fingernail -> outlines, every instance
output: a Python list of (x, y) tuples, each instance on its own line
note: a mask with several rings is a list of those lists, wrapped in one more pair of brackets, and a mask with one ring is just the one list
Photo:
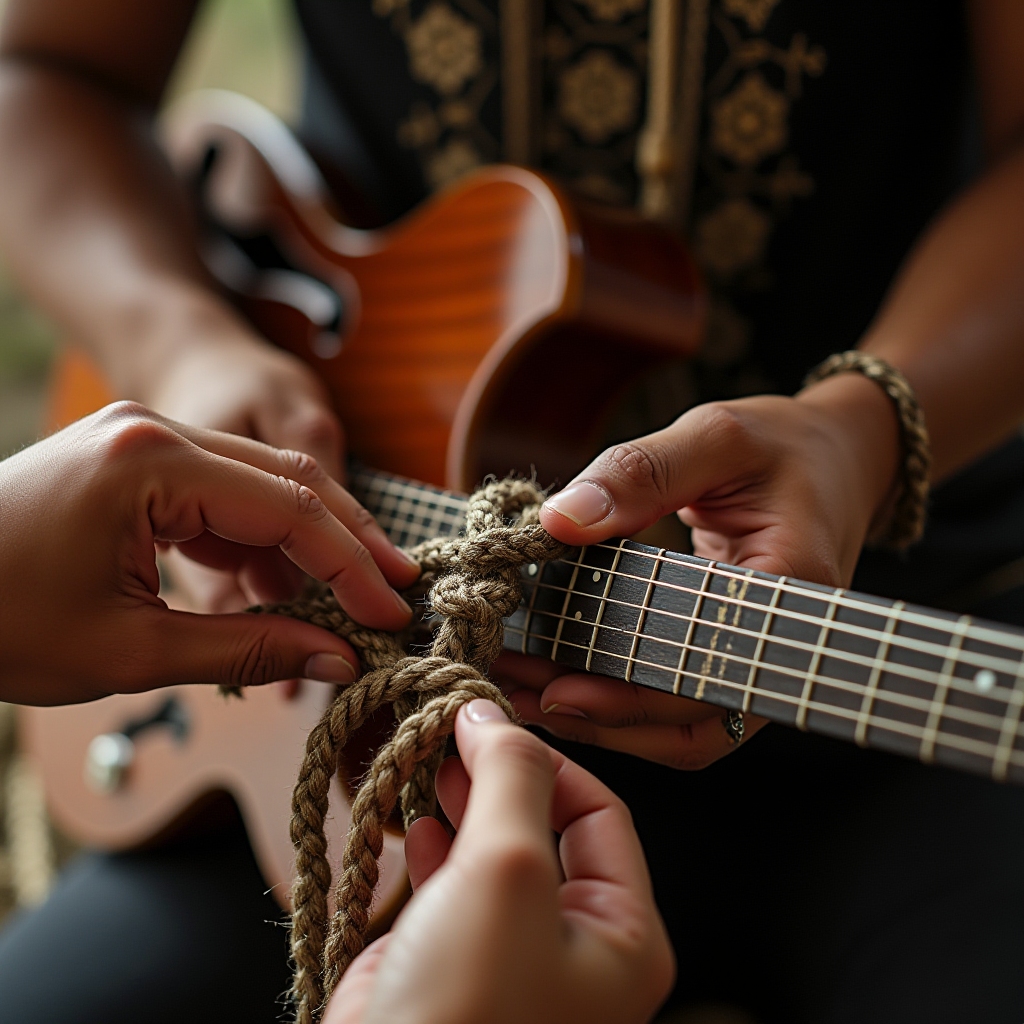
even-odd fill
[(328, 653), (321, 653), (310, 656), (305, 667), (305, 677), (311, 679), (327, 682), (347, 684), (355, 681), (359, 677), (359, 672), (353, 664), (341, 655)]
[(603, 487), (591, 481), (584, 480), (572, 484), (546, 501), (543, 506), (567, 518), (580, 527), (589, 527), (603, 520), (610, 513), (612, 505), (611, 497)]
[(401, 596), (397, 591), (392, 590), (392, 591), (396, 604), (403, 614), (411, 617), (412, 611), (410, 606)]
[(561, 715), (577, 717), (587, 719), (588, 717), (585, 713), (574, 707), (558, 703), (554, 703), (547, 707), (541, 709), (543, 713), (548, 714), (552, 713)]
[(509, 720), (507, 716), (499, 706), (491, 701), (483, 699), (475, 699), (464, 706), (468, 718), (475, 723), (498, 722), (507, 724)]

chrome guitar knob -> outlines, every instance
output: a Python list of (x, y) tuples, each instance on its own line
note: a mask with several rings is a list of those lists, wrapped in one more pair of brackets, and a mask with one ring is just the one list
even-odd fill
[(123, 733), (108, 733), (95, 736), (88, 746), (84, 770), (85, 781), (92, 790), (102, 795), (111, 795), (124, 784), (125, 774), (135, 758), (135, 745), (131, 738)]

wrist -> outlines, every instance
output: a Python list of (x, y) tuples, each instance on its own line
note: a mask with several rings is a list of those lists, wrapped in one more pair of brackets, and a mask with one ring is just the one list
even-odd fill
[(846, 461), (856, 475), (857, 493), (863, 500), (862, 512), (867, 532), (874, 533), (886, 520), (899, 489), (902, 458), (902, 444), (899, 418), (892, 402), (878, 383), (858, 373), (840, 373), (805, 387), (795, 398), (799, 403), (814, 410), (822, 416), (829, 432), (840, 447)]
[(137, 400), (152, 406), (156, 395), (181, 364), (197, 356), (236, 355), (240, 358), (268, 344), (226, 302), (207, 288), (186, 281), (161, 284), (157, 292), (124, 310), (109, 330), (101, 356), (104, 372), (116, 395)]

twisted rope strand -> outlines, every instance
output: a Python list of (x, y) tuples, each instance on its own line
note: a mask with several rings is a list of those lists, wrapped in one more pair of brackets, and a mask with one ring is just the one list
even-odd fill
[[(364, 947), (383, 846), (383, 825), (400, 800), (406, 829), (419, 815), (432, 813), (435, 803), (433, 780), (460, 706), (475, 698), (495, 700), (514, 719), (512, 708), (485, 674), (504, 646), (503, 620), (519, 607), (522, 589), (520, 567), (562, 557), (571, 549), (555, 540), (539, 525), (538, 514), (543, 495), (530, 481), (508, 479), (487, 484), (469, 500), (464, 536), (430, 540), (410, 550), (427, 579), (434, 577), (427, 604), (439, 619), (428, 656), (407, 655), (396, 636), (365, 628), (349, 618), (326, 587), (291, 603), (258, 606), (250, 611), (287, 615), (320, 626), (348, 640), (360, 655), (366, 674), (357, 682), (340, 690), (308, 736), (303, 761), (293, 793), (290, 835), (296, 854), (291, 937), (294, 972), (292, 992), (297, 1024), (312, 1024), (348, 966)], [(330, 868), (325, 828), (332, 779), (341, 769), (341, 753), (348, 739), (378, 708), (392, 704), (398, 724), (392, 737), (381, 747), (356, 794), (335, 894), (335, 914), (329, 919)], [(511, 525), (509, 517), (519, 513), (519, 521)]]

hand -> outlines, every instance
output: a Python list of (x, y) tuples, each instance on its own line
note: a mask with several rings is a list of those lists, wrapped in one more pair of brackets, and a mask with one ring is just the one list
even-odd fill
[[(249, 437), (277, 448), (299, 451), (311, 455), (331, 478), (344, 482), (344, 436), (342, 427), (330, 404), (327, 392), (311, 370), (292, 355), (255, 338), (241, 335), (179, 347), (163, 372), (154, 374), (155, 384), (145, 392), (146, 405), (177, 421)], [(230, 573), (211, 573), (172, 555), (171, 567), (176, 583), (187, 593), (190, 606), (205, 611), (235, 611), (254, 603), (295, 597), (305, 579), (277, 550), (267, 553), (259, 583)]]
[(0, 698), (31, 704), (68, 703), (188, 681), (246, 685), (299, 676), (350, 683), (359, 661), (346, 641), (308, 624), (273, 615), (197, 615), (171, 611), (159, 597), (155, 544), (173, 544), (191, 558), (259, 581), (266, 549), (278, 549), (303, 571), (330, 584), (339, 601), (357, 620), (371, 627), (398, 629), (408, 622), (410, 610), (391, 586), (411, 585), (419, 569), (392, 545), (366, 512), (307, 455), (274, 449), (250, 440), (177, 424), (128, 402), (105, 408), (0, 464)]
[[(461, 760), (450, 757), (437, 774), (437, 792), (446, 814), (459, 831), (452, 842), (436, 819), (420, 818), (407, 833), (406, 856), (415, 894), (390, 933), (370, 946), (353, 962), (328, 1005), (323, 1024), (508, 1024), (585, 1021), (589, 1024), (639, 1024), (650, 1019), (669, 992), (674, 974), (672, 951), (654, 902), (643, 853), (625, 805), (591, 775), (520, 728), (512, 727), (496, 704), (478, 699), (461, 708), (455, 726)], [(551, 830), (559, 834), (556, 853)]]
[[(900, 456), (898, 426), (890, 401), (876, 384), (854, 373), (828, 379), (793, 398), (766, 396), (696, 407), (664, 430), (606, 451), (541, 509), (541, 522), (557, 539), (579, 546), (635, 533), (674, 511), (691, 527), (695, 554), (729, 564), (836, 586), (848, 585), (869, 528), (890, 496)], [(598, 744), (682, 769), (702, 768), (735, 748), (721, 724), (722, 710), (616, 680), (571, 672), (535, 659), (504, 656), (494, 669), (522, 717), (562, 738)], [(748, 713), (744, 733), (750, 737), (767, 722)]]

